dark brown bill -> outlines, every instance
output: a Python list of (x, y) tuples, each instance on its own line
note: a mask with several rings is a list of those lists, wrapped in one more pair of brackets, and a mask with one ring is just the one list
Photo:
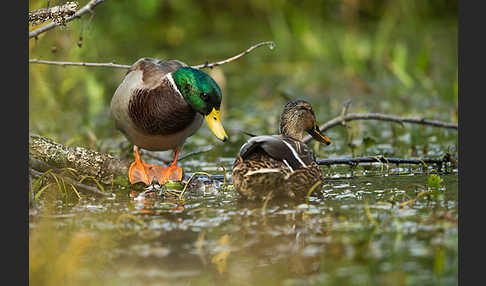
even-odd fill
[(317, 126), (313, 126), (315, 127), (307, 131), (314, 139), (322, 143), (324, 143), (327, 145), (331, 144), (331, 140), (326, 136), (324, 135), (319, 131)]

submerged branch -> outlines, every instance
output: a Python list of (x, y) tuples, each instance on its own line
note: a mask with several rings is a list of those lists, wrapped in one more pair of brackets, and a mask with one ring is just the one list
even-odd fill
[[(375, 120), (388, 121), (397, 123), (401, 124), (406, 123), (411, 123), (445, 128), (454, 129), (458, 130), (458, 125), (454, 123), (450, 123), (434, 120), (430, 120), (419, 117), (403, 117), (392, 115), (376, 113), (365, 113), (361, 114), (355, 113), (350, 113), (335, 118), (319, 126), (321, 133), (335, 126), (340, 125), (345, 125), (346, 121), (361, 120)], [(309, 135), (306, 135), (303, 140), (303, 142), (307, 143), (313, 138)]]
[[(132, 65), (127, 65), (111, 63), (98, 63), (76, 62), (58, 61), (54, 61), (34, 59), (29, 59), (29, 63), (45, 64), (65, 66), (75, 66), (98, 67), (107, 67), (114, 68), (129, 69)], [(207, 68), (212, 68), (235, 60), (249, 53), (253, 50), (261, 46), (265, 45), (269, 45), (273, 48), (276, 44), (273, 42), (262, 42), (253, 46), (252, 46), (243, 52), (237, 55), (222, 61), (212, 63), (208, 63), (192, 66), (190, 67), (198, 69)]]
[(407, 159), (403, 158), (388, 158), (381, 156), (372, 157), (350, 158), (328, 159), (318, 159), (317, 161), (318, 165), (328, 165), (326, 166), (342, 164), (349, 165), (356, 165), (362, 163), (373, 163), (396, 164), (423, 164), (421, 165), (429, 164), (433, 164), (440, 165), (444, 163), (450, 162), (455, 164), (455, 160), (449, 155), (451, 154), (447, 154), (440, 158), (437, 159), (431, 158)]
[[(93, 12), (93, 8), (94, 8), (99, 4), (105, 1), (103, 0), (91, 0), (83, 7), (76, 12), (72, 16), (68, 17), (63, 20), (62, 24), (64, 24), (73, 20), (74, 19), (79, 18), (83, 15), (88, 12)], [(29, 39), (37, 36), (42, 33), (52, 29), (57, 26), (62, 25), (60, 24), (55, 22), (51, 22), (51, 23), (45, 25), (37, 29), (30, 32), (29, 33)]]

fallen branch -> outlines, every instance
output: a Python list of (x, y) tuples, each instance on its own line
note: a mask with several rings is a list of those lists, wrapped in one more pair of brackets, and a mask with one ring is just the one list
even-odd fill
[(60, 169), (65, 168), (72, 168), (76, 170), (82, 175), (91, 176), (95, 178), (99, 181), (105, 184), (110, 184), (113, 180), (117, 181), (119, 180), (128, 181), (127, 175), (130, 162), (115, 158), (110, 155), (79, 147), (68, 147), (41, 136), (34, 134), (30, 134), (29, 139), (29, 162), (31, 166), (40, 166), (39, 160), (44, 166), (33, 169), (42, 169), (38, 171), (45, 171), (46, 168)]
[[(98, 67), (103, 67), (116, 68), (129, 69), (132, 65), (127, 65), (111, 63), (97, 63), (77, 62), (55, 61), (42, 60), (36, 59), (29, 59), (29, 63), (45, 64), (65, 66), (75, 66)], [(273, 42), (262, 42), (252, 46), (243, 52), (237, 55), (222, 61), (211, 63), (205, 63), (205, 64), (190, 66), (197, 69), (208, 68), (212, 68), (235, 60), (249, 53), (254, 49), (264, 45), (269, 45), (273, 48), (276, 44)]]
[[(351, 114), (342, 115), (327, 122), (319, 126), (321, 133), (335, 126), (340, 125), (345, 125), (346, 121), (361, 120), (375, 120), (388, 121), (395, 122), (401, 124), (406, 123), (410, 123), (426, 125), (445, 128), (454, 129), (458, 130), (458, 125), (453, 123), (448, 123), (435, 120), (430, 120), (418, 117), (403, 117), (392, 115), (383, 114), (377, 113), (365, 113), (361, 114), (355, 113), (349, 113)], [(309, 135), (307, 135), (302, 139), (305, 143), (309, 142), (313, 138)]]
[(31, 11), (29, 11), (29, 16), (28, 20), (34, 26), (46, 21), (51, 20), (59, 25), (63, 25), (68, 17), (74, 15), (78, 6), (78, 2), (67, 2), (66, 4), (49, 8), (43, 8)]
[[(64, 24), (73, 20), (74, 19), (79, 18), (83, 15), (88, 12), (92, 13), (94, 8), (99, 4), (105, 1), (103, 0), (90, 0), (85, 6), (80, 9), (73, 15), (69, 17), (65, 18), (62, 24)], [(29, 32), (29, 39), (37, 36), (42, 33), (52, 29), (57, 26), (62, 25), (55, 22), (51, 22), (51, 23), (45, 25), (33, 31)]]

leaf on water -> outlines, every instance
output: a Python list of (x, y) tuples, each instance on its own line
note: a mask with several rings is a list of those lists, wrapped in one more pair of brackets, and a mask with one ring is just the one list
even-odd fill
[(168, 189), (181, 190), (184, 188), (184, 184), (180, 182), (174, 181), (169, 181), (171, 180), (167, 181), (165, 185)]
[(434, 174), (430, 174), (428, 178), (428, 186), (431, 190), (432, 189), (438, 190), (440, 186), (440, 185), (443, 181), (443, 179), (439, 177), (441, 176)]

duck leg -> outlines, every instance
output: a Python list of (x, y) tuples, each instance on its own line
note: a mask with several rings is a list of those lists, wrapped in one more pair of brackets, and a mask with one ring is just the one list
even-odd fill
[(167, 180), (177, 181), (181, 181), (182, 177), (182, 170), (181, 168), (177, 166), (178, 155), (179, 155), (180, 150), (175, 150), (174, 158), (173, 161), (169, 167), (164, 168), (164, 170), (162, 174), (162, 178), (156, 178), (158, 179), (160, 183), (164, 184)]
[(138, 147), (134, 145), (133, 150), (135, 153), (135, 162), (133, 162), (128, 171), (128, 178), (130, 179), (130, 183), (134, 184), (139, 182), (143, 182), (147, 185), (151, 184), (154, 178), (161, 184), (165, 184), (167, 180), (176, 181), (180, 181), (182, 178), (182, 169), (177, 166), (177, 160), (179, 157), (179, 150), (175, 150), (174, 159), (172, 163), (169, 167), (164, 167), (153, 165), (148, 164), (143, 162), (138, 151)]
[(159, 173), (163, 172), (164, 167), (156, 166), (145, 163), (141, 160), (141, 157), (137, 146), (134, 146), (135, 160), (131, 165), (129, 169), (129, 173), (128, 173), (131, 184), (134, 184), (138, 182), (142, 182), (149, 186), (152, 182), (154, 177), (155, 170), (158, 170)]
[(182, 180), (182, 169), (176, 165), (178, 157), (179, 150), (175, 151), (174, 159), (172, 163), (169, 167), (164, 167), (160, 166), (152, 165), (142, 162), (141, 158), (138, 151), (138, 147), (134, 145), (135, 158), (135, 162), (132, 163), (129, 170), (129, 178), (132, 185), (138, 182), (144, 182), (147, 186), (151, 184), (154, 178), (161, 184), (165, 184), (167, 180), (178, 181)]
[(143, 162), (139, 153), (138, 147), (134, 145), (135, 161), (131, 165), (129, 169), (129, 173), (128, 173), (131, 184), (134, 184), (138, 182), (142, 182), (147, 185), (150, 185), (155, 177), (159, 183), (166, 183), (161, 181), (162, 175), (167, 167), (152, 165)]
[(131, 184), (134, 184), (138, 182), (142, 182), (148, 185), (151, 183), (148, 173), (148, 168), (149, 168), (148, 164), (143, 163), (139, 154), (138, 147), (134, 145), (135, 160), (131, 165), (128, 173)]

